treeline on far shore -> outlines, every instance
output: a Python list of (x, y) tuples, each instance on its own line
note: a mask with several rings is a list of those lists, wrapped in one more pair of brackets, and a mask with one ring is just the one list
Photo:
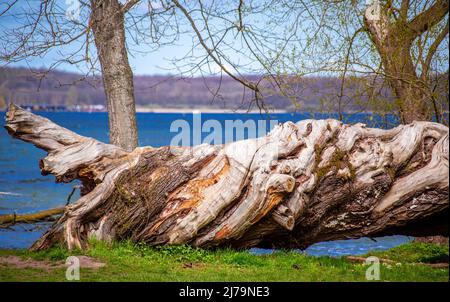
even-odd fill
[[(23, 68), (1, 67), (0, 72), (0, 110), (4, 110), (8, 103), (12, 102), (32, 110), (63, 111), (105, 111), (105, 98), (101, 77), (84, 77), (80, 74), (58, 71), (34, 70)], [(188, 108), (237, 109), (255, 109), (256, 105), (252, 100), (253, 95), (250, 91), (246, 91), (241, 84), (230, 78), (224, 77), (203, 77), (185, 78), (169, 75), (136, 75), (134, 79), (136, 106), (144, 108), (174, 108), (184, 109)], [(337, 111), (338, 97), (344, 100), (340, 105), (342, 110), (347, 112), (366, 111), (389, 110), (389, 103), (393, 102), (392, 94), (386, 86), (380, 87), (376, 94), (376, 100), (368, 100), (368, 95), (374, 95), (372, 91), (364, 91), (366, 79), (358, 78), (346, 82), (343, 99), (341, 91), (341, 83), (338, 77), (315, 77), (303, 77), (294, 82), (290, 81), (289, 87), (282, 87), (283, 91), (274, 91), (267, 87), (263, 104), (268, 108), (290, 111), (305, 111), (328, 112)], [(437, 91), (442, 90), (442, 97), (449, 97), (445, 87), (438, 87)], [(249, 80), (255, 76), (248, 76)]]

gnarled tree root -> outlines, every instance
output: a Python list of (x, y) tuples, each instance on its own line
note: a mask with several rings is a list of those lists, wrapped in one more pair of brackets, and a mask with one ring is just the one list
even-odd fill
[(81, 199), (66, 207), (64, 213), (44, 235), (31, 247), (35, 250), (43, 249), (58, 243), (64, 243), (70, 248), (84, 248), (92, 235), (101, 240), (116, 240), (127, 239), (152, 245), (185, 243), (202, 247), (227, 246), (242, 248), (255, 246), (266, 247), (303, 248), (320, 241), (392, 234), (425, 235), (448, 233), (448, 127), (430, 122), (417, 122), (387, 130), (367, 128), (364, 124), (347, 125), (335, 120), (304, 120), (297, 123), (288, 122), (277, 126), (265, 137), (240, 141), (218, 146), (202, 145), (191, 147), (142, 147), (129, 152), (93, 139), (80, 136), (43, 118), (11, 105), (7, 114), (5, 127), (12, 136), (34, 144), (49, 153), (40, 163), (42, 174), (54, 174), (57, 182), (69, 182), (77, 178), (82, 181)]

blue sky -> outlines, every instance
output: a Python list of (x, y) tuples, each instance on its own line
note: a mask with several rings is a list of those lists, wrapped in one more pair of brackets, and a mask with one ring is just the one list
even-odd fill
[[(181, 41), (175, 45), (162, 47), (154, 51), (145, 53), (131, 52), (128, 55), (130, 64), (134, 74), (138, 75), (169, 74), (176, 73), (173, 63), (170, 61), (180, 57), (190, 50), (190, 44), (184, 43)], [(44, 57), (33, 57), (25, 61), (10, 64), (7, 66), (25, 66), (35, 68), (47, 68), (59, 56), (52, 51)], [(73, 72), (79, 72), (82, 67), (63, 63), (57, 69)], [(186, 37), (185, 40), (189, 40)]]
[[(179, 28), (182, 33), (174, 43), (154, 49), (154, 44), (146, 43), (134, 44), (129, 32), (127, 38), (131, 50), (128, 53), (129, 61), (134, 74), (139, 75), (170, 74), (180, 74), (191, 75), (188, 65), (206, 57), (206, 51), (200, 46), (192, 46), (198, 42), (192, 29), (183, 16), (181, 18), (184, 22), (179, 23)], [(283, 53), (288, 54), (297, 46), (296, 54), (291, 60), (281, 59), (283, 72), (300, 74), (304, 70), (316, 69), (320, 70), (337, 69), (337, 63), (341, 62), (339, 53), (342, 54), (340, 42), (344, 37), (337, 39), (338, 35), (331, 30), (328, 35), (333, 41), (330, 46), (322, 46), (327, 39), (312, 40), (313, 44), (302, 49), (301, 42), (304, 46), (309, 44), (308, 37), (314, 35), (314, 23), (302, 18), (301, 29), (296, 31), (295, 42), (290, 43)], [(256, 47), (242, 47), (243, 43), (239, 35), (234, 28), (226, 37), (219, 48), (233, 64), (240, 66), (236, 69), (244, 74), (260, 73), (263, 69), (250, 52), (256, 49), (269, 61), (267, 57), (270, 51), (279, 51), (280, 47), (273, 43), (276, 38), (267, 43), (263, 42)], [(0, 16), (0, 52), (4, 45), (11, 45), (8, 36), (4, 37), (5, 30), (17, 27), (21, 20), (17, 17), (19, 12), (23, 11), (28, 13), (34, 8), (38, 8), (42, 0), (18, 0), (17, 4), (6, 14)], [(68, 46), (59, 47), (48, 52), (43, 57), (28, 57), (27, 60), (9, 64), (13, 66), (28, 66), (34, 68), (46, 68), (59, 59), (67, 57), (74, 49), (79, 48), (85, 37), (81, 37), (79, 41)], [(272, 36), (286, 36), (286, 31), (291, 20), (285, 24), (277, 18), (277, 13), (271, 11), (272, 24), (266, 18), (267, 14), (250, 14), (243, 19), (254, 28), (262, 29), (263, 35), (269, 30)], [(372, 52), (368, 52), (363, 40), (361, 47), (363, 56), (359, 58), (364, 64), (378, 66), (378, 56)], [(62, 17), (67, 21), (66, 14), (69, 8), (79, 0), (53, 0), (59, 7)], [(58, 66), (58, 69), (67, 71), (84, 73), (87, 69), (85, 64), (71, 65), (66, 63)], [(350, 31), (355, 30), (354, 26), (359, 26), (358, 17), (351, 12), (349, 17), (346, 21)], [(145, 13), (149, 9), (146, 5), (147, 1), (142, 1), (139, 5), (133, 8), (133, 14)], [(210, 22), (210, 26), (222, 29), (230, 26), (230, 23), (213, 23), (222, 21), (219, 16)], [(216, 74), (220, 68), (212, 62), (208, 67), (203, 67), (203, 75), (208, 75), (211, 71)], [(88, 12), (82, 10), (81, 23), (86, 25)], [(238, 22), (235, 11), (226, 17), (231, 18), (232, 22)], [(364, 65), (355, 65), (352, 69), (367, 71)], [(6, 6), (6, 2), (0, 2), (0, 14)], [(233, 73), (237, 73), (230, 65), (225, 63), (226, 67)], [(228, 7), (235, 7), (239, 1), (235, 0)], [(193, 54), (189, 59), (183, 58), (193, 50)], [(441, 48), (448, 52), (448, 47), (443, 44)], [(235, 50), (246, 48), (242, 54)], [(200, 75), (198, 69), (193, 75)], [(441, 66), (444, 71), (449, 67)], [(232, 44), (230, 48), (223, 44)], [(152, 2), (156, 5), (157, 1), (153, 0)], [(96, 57), (95, 53), (90, 57)], [(91, 44), (90, 50), (94, 49)], [(295, 19), (295, 14), (291, 17)], [(334, 46), (334, 41), (338, 41)], [(272, 45), (274, 49), (269, 49)]]

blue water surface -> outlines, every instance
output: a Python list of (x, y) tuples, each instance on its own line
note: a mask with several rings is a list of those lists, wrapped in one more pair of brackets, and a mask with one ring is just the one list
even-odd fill
[[(53, 176), (41, 176), (38, 164), (39, 160), (45, 156), (45, 152), (28, 143), (10, 137), (4, 129), (0, 129), (0, 215), (14, 213), (27, 213), (64, 205), (69, 194), (76, 183), (67, 184), (55, 183)], [(171, 123), (177, 120), (186, 121), (192, 127), (194, 115), (190, 113), (137, 113), (137, 120), (139, 131), (139, 144), (157, 147), (171, 144), (171, 140), (178, 132), (170, 132)], [(79, 112), (36, 112), (38, 114), (48, 118), (58, 124), (82, 135), (92, 137), (104, 142), (108, 142), (108, 121), (107, 114), (102, 112), (91, 113)], [(388, 249), (413, 239), (405, 236), (390, 236), (373, 240), (366, 238), (319, 243), (308, 248), (306, 252), (312, 255), (325, 255), (338, 256), (350, 254), (365, 254), (368, 250), (379, 249)], [(324, 114), (290, 113), (279, 113), (270, 115), (255, 113), (204, 113), (195, 115), (198, 122), (199, 118), (202, 123), (208, 120), (217, 120), (223, 127), (223, 132), (226, 120), (231, 121), (241, 120), (244, 122), (249, 120), (258, 121), (266, 121), (264, 126), (269, 130), (269, 120), (275, 120), (279, 122), (293, 121), (294, 122), (308, 118), (321, 118), (336, 117)], [(49, 224), (39, 224), (37, 225), (15, 225), (12, 230), (0, 229), (0, 248), (25, 248), (29, 246), (48, 228)], [(348, 122), (361, 122), (375, 125), (379, 127), (390, 127), (396, 123), (393, 119), (384, 120), (378, 117), (367, 114), (355, 114), (346, 116)], [(249, 137), (248, 130), (243, 133), (234, 133), (233, 137)], [(269, 250), (253, 249), (257, 253), (267, 253)], [(1, 121), (4, 121), (4, 112), (0, 112)], [(72, 197), (72, 201), (79, 197), (78, 192)], [(203, 132), (202, 137), (208, 136), (208, 132)], [(196, 140), (192, 136), (191, 145)]]

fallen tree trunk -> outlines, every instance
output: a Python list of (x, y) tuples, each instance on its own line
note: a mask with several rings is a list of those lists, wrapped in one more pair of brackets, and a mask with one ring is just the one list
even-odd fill
[(392, 234), (425, 235), (448, 234), (448, 128), (440, 124), (429, 122), (417, 122), (387, 130), (367, 128), (362, 124), (346, 125), (336, 120), (304, 120), (295, 124), (290, 122), (277, 126), (265, 137), (240, 141), (218, 146), (202, 145), (191, 147), (143, 147), (127, 152), (118, 147), (80, 136), (43, 118), (11, 105), (6, 116), (6, 128), (11, 135), (47, 151), (48, 155), (40, 161), (41, 173), (55, 175), (57, 182), (69, 182), (77, 178), (82, 182), (81, 198), (73, 204), (67, 206), (63, 215), (31, 248), (35, 250), (47, 248), (57, 243), (64, 243), (70, 248), (87, 246), (89, 237), (105, 240), (129, 239), (153, 245), (186, 243), (203, 247), (228, 246), (239, 248), (254, 247), (303, 248), (320, 241)]

